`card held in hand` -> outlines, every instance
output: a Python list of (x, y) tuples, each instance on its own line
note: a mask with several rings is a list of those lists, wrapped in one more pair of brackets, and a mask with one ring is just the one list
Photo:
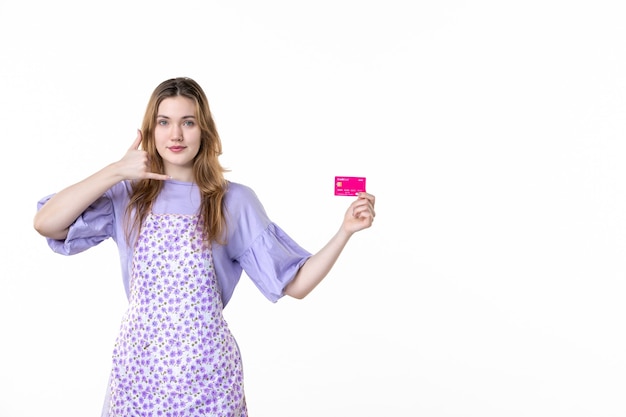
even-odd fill
[(335, 176), (335, 187), (334, 196), (356, 196), (360, 192), (366, 192), (366, 177), (344, 176)]

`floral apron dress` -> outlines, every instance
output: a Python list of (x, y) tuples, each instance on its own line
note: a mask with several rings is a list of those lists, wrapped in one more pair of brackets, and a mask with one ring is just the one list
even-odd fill
[(198, 216), (150, 213), (141, 230), (134, 253), (129, 302), (113, 352), (113, 364), (110, 383), (109, 417), (198, 417), (203, 416), (246, 417), (247, 413), (243, 384), (243, 372), (240, 352), (223, 316), (223, 307), (213, 264), (211, 246), (202, 240), (201, 225)]

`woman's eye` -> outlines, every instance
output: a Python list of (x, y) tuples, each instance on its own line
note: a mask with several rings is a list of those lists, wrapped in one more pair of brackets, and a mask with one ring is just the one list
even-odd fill
[(187, 127), (191, 127), (194, 126), (194, 122), (189, 120), (186, 121), (182, 124)]
[(158, 122), (157, 123), (162, 126), (163, 126), (167, 125), (167, 121), (165, 120), (158, 120)]

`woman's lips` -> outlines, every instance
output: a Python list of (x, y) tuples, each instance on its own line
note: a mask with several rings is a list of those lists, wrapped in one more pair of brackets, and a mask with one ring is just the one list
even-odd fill
[(173, 152), (179, 152), (185, 149), (187, 147), (181, 146), (172, 146), (167, 148)]

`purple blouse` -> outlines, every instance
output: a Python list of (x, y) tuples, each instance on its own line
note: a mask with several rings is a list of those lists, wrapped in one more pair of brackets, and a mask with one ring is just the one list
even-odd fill
[[(227, 242), (224, 246), (213, 242), (212, 247), (214, 264), (221, 291), (222, 303), (226, 306), (244, 270), (258, 288), (270, 301), (275, 302), (284, 295), (284, 289), (311, 254), (301, 247), (280, 228), (269, 219), (259, 199), (251, 188), (234, 182), (228, 182), (228, 189), (224, 199), (227, 233)], [(53, 251), (65, 255), (77, 254), (111, 237), (116, 243), (119, 251), (123, 281), (127, 297), (129, 293), (129, 281), (132, 264), (133, 248), (126, 242), (124, 224), (125, 210), (129, 200), (130, 182), (124, 181), (115, 185), (89, 207), (71, 226), (65, 240), (46, 239)], [(173, 213), (197, 216), (200, 205), (200, 195), (198, 187), (193, 183), (169, 180), (164, 182), (164, 186), (152, 209), (153, 213)], [(50, 199), (50, 195), (39, 200), (37, 210)]]

